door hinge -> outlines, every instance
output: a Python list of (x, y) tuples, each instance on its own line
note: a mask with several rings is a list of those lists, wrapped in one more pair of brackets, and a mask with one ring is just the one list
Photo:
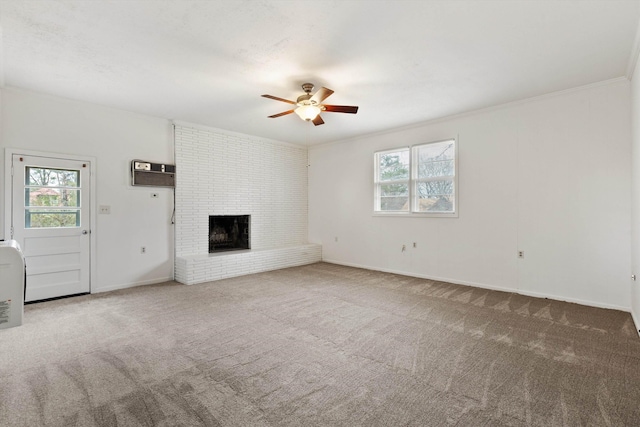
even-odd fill
[(14, 228), (12, 225), (10, 228), (10, 236), (13, 241), (14, 232)]

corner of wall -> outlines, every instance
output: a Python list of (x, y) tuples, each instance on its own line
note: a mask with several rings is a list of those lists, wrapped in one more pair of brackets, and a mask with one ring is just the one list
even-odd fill
[[(5, 201), (4, 186), (5, 188), (5, 174), (4, 167), (5, 163), (4, 156), (6, 155), (4, 151), (3, 134), (3, 94), (4, 87), (2, 83), (2, 55), (1, 48), (2, 44), (1, 35), (1, 27), (0, 29), (0, 200)], [(0, 209), (0, 240), (4, 240), (6, 238), (4, 234), (5, 226), (5, 218), (4, 209)]]
[[(640, 26), (637, 34), (631, 58), (633, 62), (629, 68), (631, 84), (631, 172), (632, 174), (631, 191), (631, 269), (630, 274), (637, 276), (640, 272), (640, 225), (640, 174), (640, 120), (638, 116), (640, 109), (640, 69), (636, 66), (640, 59), (639, 55), (640, 51)], [(630, 305), (631, 311), (637, 330), (640, 330), (640, 289), (638, 289), (639, 283), (635, 281), (631, 281), (630, 290)]]
[(627, 79), (632, 80), (638, 63), (638, 59), (640, 55), (640, 12), (638, 18), (638, 23), (635, 36), (627, 66), (626, 75)]

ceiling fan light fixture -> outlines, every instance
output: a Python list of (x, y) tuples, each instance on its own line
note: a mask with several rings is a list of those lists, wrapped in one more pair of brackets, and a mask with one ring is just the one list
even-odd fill
[(334, 93), (334, 91), (325, 87), (320, 88), (316, 93), (312, 95), (313, 84), (306, 83), (301, 86), (305, 92), (294, 101), (265, 94), (261, 95), (263, 97), (291, 104), (296, 107), (280, 113), (268, 116), (270, 118), (275, 118), (291, 114), (295, 112), (301, 119), (308, 122), (312, 122), (316, 127), (325, 123), (320, 114), (321, 112), (343, 113), (356, 114), (358, 110), (358, 106), (333, 105), (323, 104), (324, 100)]
[(319, 107), (315, 105), (299, 105), (294, 111), (302, 120), (306, 121), (310, 121), (315, 119), (321, 111)]

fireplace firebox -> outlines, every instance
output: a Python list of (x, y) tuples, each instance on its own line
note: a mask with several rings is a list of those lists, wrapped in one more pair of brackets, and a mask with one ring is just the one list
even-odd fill
[(209, 218), (209, 253), (246, 249), (250, 249), (250, 215), (211, 215)]

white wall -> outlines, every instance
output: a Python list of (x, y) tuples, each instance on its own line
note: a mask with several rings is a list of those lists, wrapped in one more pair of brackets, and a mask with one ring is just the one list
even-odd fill
[[(333, 262), (571, 301), (598, 306), (629, 309), (630, 233), (630, 87), (626, 78), (399, 130), (311, 148), (309, 178), (309, 241), (323, 245), (323, 259)], [(459, 218), (406, 218), (373, 216), (373, 152), (378, 150), (438, 140), (458, 136), (459, 150)], [(525, 251), (525, 259), (517, 259), (517, 250)], [(409, 249), (402, 253), (402, 244)]]
[[(173, 202), (172, 190), (164, 188), (134, 188), (130, 186), (129, 169), (132, 158), (162, 163), (173, 163), (173, 145), (172, 126), (168, 120), (123, 111), (91, 104), (9, 88), (3, 88), (0, 145), (3, 157), (5, 147), (27, 150), (95, 157), (97, 161), (96, 192), (93, 196), (92, 207), (111, 205), (111, 215), (97, 215), (97, 224), (92, 225), (92, 238), (96, 240), (97, 253), (92, 253), (97, 271), (93, 272), (92, 293), (140, 284), (153, 283), (171, 279), (173, 275), (173, 227), (170, 223)], [(0, 181), (0, 199), (5, 207), (4, 183)], [(149, 197), (152, 192), (161, 194), (159, 200)], [(4, 218), (0, 218), (1, 234), (5, 229)], [(140, 246), (146, 246), (147, 254), (140, 254)], [(4, 181), (5, 171), (0, 169), (0, 180)]]

